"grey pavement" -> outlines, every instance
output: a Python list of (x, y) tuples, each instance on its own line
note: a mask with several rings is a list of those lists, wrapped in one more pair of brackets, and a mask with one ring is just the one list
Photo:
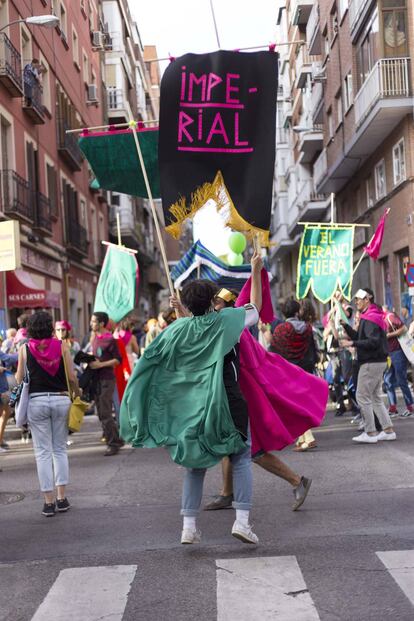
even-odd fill
[[(346, 417), (336, 418), (329, 411), (323, 426), (315, 432), (319, 448), (305, 453), (294, 453), (289, 446), (281, 456), (294, 470), (313, 478), (311, 491), (301, 511), (291, 512), (292, 491), (287, 483), (254, 466), (254, 507), (252, 519), (261, 544), (257, 547), (244, 545), (229, 536), (234, 517), (233, 510), (201, 513), (202, 542), (197, 546), (180, 546), (181, 521), (179, 512), (182, 470), (171, 462), (166, 451), (124, 448), (116, 457), (104, 457), (97, 419), (88, 417), (81, 433), (73, 436), (74, 443), (70, 448), (71, 484), (67, 492), (73, 506), (69, 512), (47, 519), (40, 514), (42, 502), (39, 492), (31, 446), (12, 440), (10, 453), (0, 455), (0, 533), (0, 618), (4, 621), (30, 621), (62, 570), (67, 568), (137, 565), (122, 621), (184, 621), (189, 620), (212, 621), (217, 618), (217, 559), (244, 559), (272, 557), (295, 557), (320, 619), (324, 621), (413, 620), (414, 607), (376, 555), (378, 551), (414, 550), (414, 461), (413, 457), (414, 419), (395, 420), (398, 441), (366, 446), (354, 445), (351, 440), (356, 431)], [(220, 488), (220, 468), (208, 472), (205, 488), (206, 500)], [(71, 618), (71, 601), (63, 597), (61, 605), (68, 615), (55, 618)], [(298, 617), (286, 615), (272, 618), (296, 621)], [(8, 500), (16, 500), (18, 494), (24, 496), (22, 500), (6, 504)], [(265, 618), (259, 612), (250, 619)], [(228, 621), (241, 617), (229, 615)]]

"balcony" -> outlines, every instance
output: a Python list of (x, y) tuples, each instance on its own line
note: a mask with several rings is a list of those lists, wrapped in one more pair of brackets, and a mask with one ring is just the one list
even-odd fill
[(351, 41), (354, 42), (358, 35), (372, 6), (376, 3), (376, 0), (350, 0), (349, 7), (349, 20), (351, 37)]
[(297, 224), (300, 221), (305, 221), (316, 222), (320, 221), (325, 212), (329, 202), (328, 195), (317, 193), (314, 188), (314, 183), (312, 179), (308, 179), (304, 181), (296, 198), (295, 204), (297, 217), (289, 226), (288, 231), (291, 236), (296, 236), (303, 230), (302, 225)]
[(42, 86), (36, 82), (31, 86), (24, 82), (24, 89), (23, 110), (34, 124), (45, 124), (45, 114), (42, 102), (42, 95), (43, 91)]
[(276, 143), (277, 145), (290, 143), (289, 142), (289, 130), (288, 130), (283, 127), (278, 126), (276, 129)]
[(300, 164), (308, 164), (313, 162), (316, 156), (323, 148), (323, 125), (314, 125), (311, 129), (300, 134), (299, 139), (299, 160)]
[(2, 170), (0, 173), (0, 210), (6, 215), (13, 218), (17, 217), (26, 221), (31, 224), (34, 218), (33, 205), (29, 183), (14, 171), (10, 170)]
[(8, 37), (4, 33), (0, 33), (0, 81), (9, 92), (12, 97), (21, 97), (23, 94), (23, 84), (21, 68), (21, 55), (12, 44)]
[(303, 26), (307, 24), (313, 5), (313, 0), (293, 0), (291, 7), (291, 24), (295, 26)]
[(67, 216), (66, 227), (66, 232), (67, 250), (73, 254), (88, 257), (88, 251), (89, 243), (86, 229), (77, 222), (71, 218)]
[(317, 57), (310, 56), (304, 47), (306, 46), (301, 46), (300, 50), (297, 57), (295, 65), (296, 65), (296, 77), (295, 86), (297, 89), (301, 89), (305, 87), (309, 78), (319, 71), (321, 67), (321, 64)]
[(118, 123), (129, 122), (133, 117), (132, 112), (127, 93), (125, 89), (109, 86), (107, 87), (108, 103), (108, 113), (109, 121), (113, 123)]
[(319, 5), (316, 1), (313, 5), (306, 27), (306, 38), (307, 46), (309, 54), (315, 55), (319, 55), (321, 52), (321, 44), (320, 21), (320, 14)]
[(355, 123), (358, 128), (377, 103), (383, 100), (389, 100), (384, 102), (394, 107), (399, 99), (406, 100), (410, 95), (409, 58), (380, 59), (373, 68), (355, 97), (354, 105), (355, 109)]
[(46, 234), (52, 234), (52, 220), (51, 203), (49, 198), (40, 192), (32, 193), (32, 199), (34, 203), (34, 223), (33, 228), (37, 229), (42, 232)]
[(330, 165), (329, 171), (325, 171), (325, 176), (317, 182), (319, 191), (330, 192), (339, 192), (349, 180), (353, 177), (370, 155), (374, 153), (405, 116), (412, 115), (414, 100), (411, 94), (409, 58), (397, 58), (395, 59), (380, 59), (376, 64), (358, 92), (354, 100), (355, 130), (351, 138), (345, 146), (344, 152)]
[(324, 103), (324, 90), (322, 82), (314, 82), (312, 86), (310, 106), (311, 115), (312, 119), (315, 124), (322, 124), (324, 119), (323, 117)]
[(57, 141), (58, 151), (62, 158), (73, 171), (80, 171), (82, 167), (83, 159), (82, 153), (78, 145), (78, 141), (75, 134), (67, 134), (66, 130), (72, 129), (70, 125), (65, 119), (57, 117)]
[(326, 176), (328, 171), (328, 167), (327, 154), (326, 149), (324, 149), (319, 156), (315, 162), (313, 167), (314, 175), (313, 173), (314, 184), (317, 189), (323, 180)]

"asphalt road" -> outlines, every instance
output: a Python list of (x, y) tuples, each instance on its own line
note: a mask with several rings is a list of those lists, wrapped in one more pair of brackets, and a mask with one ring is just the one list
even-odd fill
[[(39, 495), (32, 448), (13, 440), (11, 452), (0, 455), (0, 620), (5, 621), (27, 621), (47, 618), (76, 621), (154, 621), (221, 620), (335, 621), (414, 620), (414, 554), (402, 552), (414, 550), (414, 419), (396, 420), (397, 441), (365, 446), (353, 445), (351, 438), (355, 432), (347, 417), (337, 419), (328, 412), (324, 426), (315, 432), (319, 448), (305, 453), (295, 453), (288, 447), (282, 456), (293, 469), (314, 479), (310, 495), (300, 511), (291, 512), (292, 494), (290, 485), (254, 466), (254, 509), (251, 517), (261, 544), (257, 547), (244, 545), (229, 535), (235, 514), (230, 510), (201, 514), (202, 543), (196, 546), (180, 546), (181, 519), (179, 513), (182, 470), (170, 461), (165, 451), (124, 448), (116, 457), (104, 457), (97, 419), (90, 417), (70, 448), (71, 484), (67, 492), (73, 506), (69, 512), (47, 519), (40, 514), (42, 501)], [(219, 489), (220, 468), (208, 472), (205, 488), (206, 499)], [(397, 551), (390, 566), (400, 563), (400, 574), (389, 570), (376, 552)], [(67, 572), (70, 568), (95, 568)]]

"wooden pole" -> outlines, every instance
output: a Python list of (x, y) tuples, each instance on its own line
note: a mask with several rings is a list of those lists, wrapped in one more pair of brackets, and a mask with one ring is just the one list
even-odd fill
[(117, 233), (118, 241), (118, 246), (122, 246), (121, 230), (120, 221), (120, 216), (119, 211), (117, 211), (116, 216)]
[(151, 210), (155, 226), (166, 275), (171, 296), (174, 295), (174, 289), (169, 269), (164, 242), (161, 231), (154, 201), (150, 185), (148, 178), (144, 160), (139, 142), (135, 121), (130, 124), (131, 127), (137, 152), (147, 192)]

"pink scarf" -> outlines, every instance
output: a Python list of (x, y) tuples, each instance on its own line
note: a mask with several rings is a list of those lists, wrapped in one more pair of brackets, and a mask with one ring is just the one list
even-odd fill
[(95, 336), (96, 338), (101, 340), (105, 339), (109, 339), (113, 338), (113, 334), (112, 333), (108, 331), (101, 334), (100, 333), (96, 333)]
[(383, 311), (375, 304), (371, 304), (361, 315), (361, 319), (370, 321), (374, 323), (379, 326), (382, 330), (386, 331), (387, 329)]
[(132, 337), (132, 333), (128, 330), (119, 329), (114, 333), (114, 337), (117, 339), (121, 339), (125, 346), (127, 346)]
[(28, 342), (30, 352), (41, 367), (51, 376), (55, 376), (58, 372), (62, 355), (62, 345), (61, 341), (55, 338), (49, 338), (47, 339), (29, 339), (29, 344)]

